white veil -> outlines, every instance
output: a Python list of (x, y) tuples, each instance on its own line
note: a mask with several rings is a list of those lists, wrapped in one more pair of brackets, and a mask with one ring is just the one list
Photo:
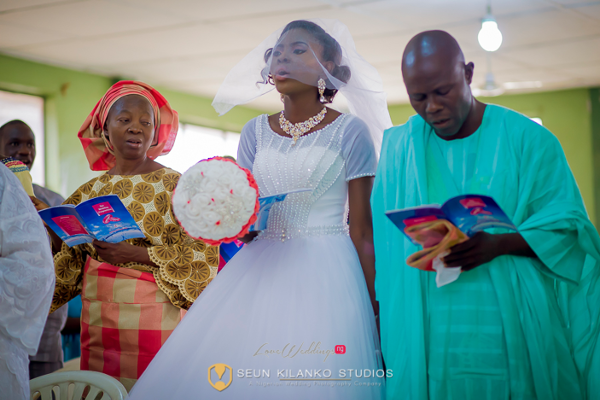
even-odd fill
[[(306, 40), (294, 50), (288, 40), (292, 31), (298, 32), (303, 29), (290, 29), (285, 32), (283, 27), (274, 32), (239, 62), (227, 75), (212, 103), (219, 115), (223, 115), (236, 105), (244, 104), (257, 98), (274, 89), (273, 85), (269, 83), (269, 75), (277, 70), (278, 57), (288, 57), (284, 63), (287, 77), (315, 86), (320, 75), (325, 81), (327, 88), (339, 91), (346, 100), (349, 112), (363, 120), (368, 126), (378, 153), (381, 146), (383, 131), (392, 126), (381, 78), (377, 70), (358, 54), (352, 37), (347, 27), (338, 20), (324, 19), (303, 20), (317, 25), (321, 28), (339, 44), (337, 55), (333, 61), (338, 68), (331, 69), (331, 65), (325, 57), (318, 57), (316, 53), (324, 53), (323, 47), (319, 48), (314, 43), (321, 44), (318, 40)], [(350, 78), (345, 82), (339, 79), (341, 76), (335, 72), (346, 67), (350, 70)], [(299, 61), (299, 52), (304, 52), (303, 61)], [(304, 32), (304, 36), (312, 36), (311, 32)], [(276, 49), (287, 48), (279, 53)], [(274, 50), (267, 53), (270, 48)], [(324, 64), (328, 65), (329, 69)]]

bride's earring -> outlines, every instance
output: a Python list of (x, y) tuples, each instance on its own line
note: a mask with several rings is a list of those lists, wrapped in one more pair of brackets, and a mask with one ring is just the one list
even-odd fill
[(320, 96), (320, 100), (319, 98), (320, 103), (325, 104), (326, 102), (326, 100), (324, 96), (324, 92), (326, 88), (326, 82), (321, 77), (317, 82), (319, 94)]
[(284, 94), (280, 94), (280, 99), (283, 104), (284, 102)]

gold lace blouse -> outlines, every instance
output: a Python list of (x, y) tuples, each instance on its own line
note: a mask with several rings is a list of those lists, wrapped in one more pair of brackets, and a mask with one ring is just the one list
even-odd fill
[[(219, 261), (219, 246), (208, 246), (203, 241), (191, 239), (178, 224), (173, 214), (171, 206), (171, 196), (181, 174), (168, 168), (163, 168), (152, 173), (137, 175), (111, 175), (106, 173), (82, 185), (65, 203), (76, 205), (91, 198), (111, 194), (118, 195), (131, 214), (146, 237), (142, 239), (130, 239), (126, 242), (136, 246), (146, 247), (150, 258), (158, 267), (132, 262), (116, 265), (120, 267), (131, 268), (152, 273), (159, 287), (169, 298), (172, 304), (180, 308), (187, 309), (216, 275)], [(97, 261), (105, 261), (100, 258), (92, 245), (88, 243), (72, 247), (63, 244), (62, 249), (54, 257), (56, 277), (56, 286), (51, 311), (55, 310), (80, 293), (82, 289), (83, 269), (88, 255)]]

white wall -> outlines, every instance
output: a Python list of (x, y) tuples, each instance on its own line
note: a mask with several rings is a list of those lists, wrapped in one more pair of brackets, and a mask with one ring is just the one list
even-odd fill
[(0, 91), (0, 126), (11, 120), (18, 119), (23, 121), (30, 126), (34, 134), (36, 142), (36, 158), (31, 173), (33, 182), (43, 186), (45, 183), (45, 162), (44, 117), (44, 99), (41, 97), (15, 93)]
[(183, 173), (198, 161), (216, 156), (223, 156), (228, 155), (237, 158), (237, 149), (241, 134), (229, 132), (187, 124), (180, 125), (178, 135), (172, 150), (168, 155), (158, 157), (156, 161), (179, 172)]

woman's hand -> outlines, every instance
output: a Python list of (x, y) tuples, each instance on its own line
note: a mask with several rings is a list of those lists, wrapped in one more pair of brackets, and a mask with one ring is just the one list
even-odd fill
[(237, 239), (246, 244), (250, 242), (256, 238), (259, 232), (257, 231), (252, 231), (242, 237), (241, 237)]
[(81, 332), (81, 322), (80, 318), (68, 317), (66, 321), (65, 325), (61, 332), (62, 335), (69, 335), (80, 334)]
[(44, 202), (33, 196), (30, 196), (30, 198), (35, 207), (38, 212), (42, 210), (50, 208), (50, 206), (44, 203)]
[(121, 264), (131, 262), (135, 262), (153, 266), (157, 266), (150, 259), (146, 248), (132, 245), (126, 242), (111, 243), (94, 240), (92, 243), (100, 258), (109, 263), (114, 264)]

